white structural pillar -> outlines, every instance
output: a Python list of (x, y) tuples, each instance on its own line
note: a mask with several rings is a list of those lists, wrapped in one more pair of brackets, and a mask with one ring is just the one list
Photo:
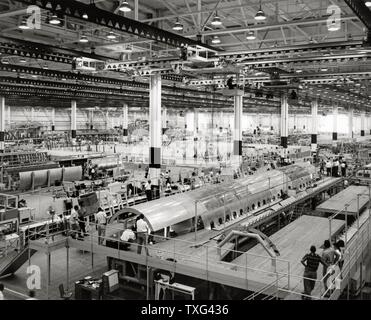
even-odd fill
[(125, 103), (123, 106), (122, 122), (123, 132), (123, 138), (125, 143), (129, 142), (128, 141), (128, 104)]
[(365, 125), (366, 116), (365, 112), (362, 112), (361, 115), (361, 136), (365, 136), (365, 128), (366, 130)]
[(7, 113), (7, 120), (8, 130), (12, 129), (11, 128), (11, 108), (12, 107), (8, 106)]
[(55, 131), (55, 108), (52, 108), (51, 111), (51, 131)]
[(90, 130), (93, 130), (94, 128), (94, 111), (95, 110), (91, 109), (89, 111), (89, 116)]
[(288, 103), (288, 99), (287, 94), (283, 94), (281, 97), (281, 109), (280, 128), (281, 142), (281, 146), (283, 149), (283, 157), (286, 157), (287, 153), (288, 141), (288, 130), (289, 122)]
[(1, 96), (0, 97), (0, 153), (4, 153), (5, 149), (5, 97)]
[(77, 119), (77, 105), (75, 100), (72, 100), (71, 103), (71, 138), (73, 145), (76, 141)]
[(348, 130), (349, 138), (353, 138), (353, 108), (350, 108), (348, 114)]
[(338, 117), (338, 108), (337, 106), (333, 106), (333, 128), (332, 137), (333, 145), (335, 146), (337, 145), (338, 135), (337, 127)]
[(162, 111), (162, 134), (164, 134), (168, 128), (167, 112), (167, 108), (163, 108)]
[(195, 161), (197, 161), (198, 155), (198, 139), (199, 121), (199, 113), (197, 108), (195, 108), (194, 111), (194, 131), (193, 129), (194, 135), (194, 157)]
[(311, 131), (311, 150), (313, 153), (317, 153), (317, 145), (318, 125), (318, 100), (315, 100), (311, 102), (311, 124), (312, 122)]
[(105, 119), (105, 127), (107, 131), (109, 128), (109, 110), (106, 110)]
[(161, 166), (161, 154), (162, 134), (161, 109), (161, 96), (162, 82), (160, 74), (154, 74), (150, 76), (150, 88), (149, 125), (150, 144), (149, 153), (149, 176), (153, 185), (158, 185), (160, 176)]
[(234, 97), (234, 133), (233, 138), (234, 136), (233, 149), (233, 156), (234, 154), (233, 164), (237, 167), (239, 167), (241, 163), (242, 157), (242, 129), (243, 107), (243, 96), (241, 95), (237, 95), (235, 96)]

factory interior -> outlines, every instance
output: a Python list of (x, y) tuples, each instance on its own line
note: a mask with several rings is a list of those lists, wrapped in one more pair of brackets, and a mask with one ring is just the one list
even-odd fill
[(0, 0), (0, 300), (371, 300), (371, 0), (7, 0)]

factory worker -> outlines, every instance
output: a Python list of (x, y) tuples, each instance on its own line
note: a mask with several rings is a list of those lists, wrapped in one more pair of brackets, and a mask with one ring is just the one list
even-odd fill
[(73, 238), (76, 238), (77, 234), (77, 230), (79, 229), (78, 222), (78, 212), (79, 208), (76, 204), (71, 210), (70, 221), (71, 230), (73, 230), (72, 235)]
[(306, 295), (301, 297), (304, 300), (312, 299), (310, 297), (315, 285), (317, 278), (317, 271), (320, 263), (327, 269), (328, 265), (316, 252), (316, 247), (311, 245), (310, 252), (302, 258), (301, 263), (304, 265), (305, 269), (303, 276), (304, 286), (304, 290), (303, 294)]
[(145, 246), (147, 255), (148, 255), (148, 250), (147, 246), (148, 236), (150, 232), (148, 225), (144, 219), (144, 215), (142, 213), (137, 219), (136, 223), (137, 235), (137, 241), (138, 245), (137, 252), (139, 254), (141, 254), (143, 244)]
[(327, 176), (331, 176), (332, 164), (331, 160), (329, 160), (331, 159), (327, 160), (326, 165), (326, 170)]
[(123, 250), (128, 250), (130, 246), (130, 244), (132, 241), (133, 243), (136, 238), (134, 231), (136, 229), (133, 227), (130, 229), (125, 229), (120, 238), (124, 243), (122, 245)]
[(99, 209), (98, 207), (98, 212), (95, 216), (95, 218), (97, 226), (96, 225), (98, 232), (98, 243), (99, 245), (103, 245), (103, 241), (104, 241), (103, 237), (105, 236), (105, 229), (107, 222), (107, 216), (104, 210), (100, 207)]
[(146, 192), (147, 201), (151, 201), (152, 199), (152, 191), (151, 180), (148, 180), (145, 185), (144, 188), (145, 186), (145, 194)]
[(168, 183), (166, 184), (165, 193), (168, 195), (172, 192), (171, 185), (172, 184)]

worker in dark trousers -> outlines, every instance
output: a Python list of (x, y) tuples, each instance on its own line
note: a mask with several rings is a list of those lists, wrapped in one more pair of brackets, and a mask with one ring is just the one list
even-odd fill
[(333, 163), (333, 167), (332, 174), (333, 177), (338, 177), (339, 175), (339, 166), (340, 164), (338, 159), (335, 159)]
[(304, 300), (310, 300), (311, 293), (314, 289), (317, 278), (317, 271), (320, 263), (326, 268), (328, 267), (327, 263), (316, 253), (316, 247), (311, 245), (310, 252), (302, 258), (301, 263), (304, 265), (305, 269), (303, 277), (304, 277), (304, 290), (302, 298)]
[(152, 199), (152, 191), (151, 180), (148, 180), (146, 184), (145, 185), (145, 189), (147, 200), (147, 201), (151, 201)]
[(344, 160), (341, 164), (341, 173), (342, 177), (346, 177), (346, 173), (347, 165), (345, 161)]
[(332, 163), (329, 159), (326, 163), (326, 173), (328, 177), (331, 176), (332, 167)]

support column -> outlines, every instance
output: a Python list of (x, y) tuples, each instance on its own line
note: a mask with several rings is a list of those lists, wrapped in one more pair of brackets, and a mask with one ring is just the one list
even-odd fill
[(185, 122), (184, 127), (183, 144), (183, 160), (186, 160), (187, 156), (187, 120), (186, 122), (187, 118), (187, 114), (185, 112), (184, 116)]
[(234, 139), (233, 156), (234, 154), (233, 165), (238, 168), (239, 168), (240, 165), (242, 161), (242, 128), (243, 106), (243, 96), (241, 95), (236, 95), (238, 96), (234, 96), (234, 133), (233, 137)]
[(281, 97), (281, 110), (280, 129), (281, 141), (281, 145), (283, 148), (283, 152), (282, 157), (286, 157), (287, 156), (288, 138), (288, 128), (289, 122), (288, 103), (288, 99), (287, 94), (283, 94)]
[(338, 108), (337, 106), (333, 106), (333, 131), (332, 136), (333, 146), (335, 146), (337, 145), (338, 135), (337, 129), (338, 115)]
[(11, 108), (12, 107), (8, 106), (7, 113), (7, 120), (8, 130), (12, 129), (11, 128)]
[(161, 128), (161, 96), (162, 82), (160, 74), (155, 74), (150, 76), (150, 93), (149, 122), (150, 148), (149, 151), (149, 176), (151, 180), (152, 184), (157, 185), (159, 184), (160, 173), (161, 169), (161, 145), (162, 141)]
[(311, 131), (312, 131), (311, 138), (311, 149), (312, 153), (316, 154), (317, 152), (317, 145), (318, 125), (318, 100), (314, 100), (311, 104), (311, 118), (312, 122)]
[(128, 105), (125, 103), (123, 106), (122, 124), (123, 130), (123, 139), (125, 143), (128, 143)]
[(362, 112), (361, 115), (361, 136), (365, 136), (365, 116), (366, 118), (365, 112)]
[(52, 108), (51, 113), (51, 131), (55, 131), (55, 108)]
[(105, 129), (108, 130), (109, 128), (109, 123), (108, 125), (109, 119), (109, 112), (110, 111), (106, 110), (105, 119)]
[(168, 128), (167, 113), (167, 108), (163, 108), (162, 113), (162, 134), (164, 134)]
[(4, 153), (5, 151), (5, 97), (0, 97), (0, 153)]
[(198, 155), (198, 134), (199, 126), (198, 122), (199, 118), (199, 114), (198, 109), (195, 108), (194, 111), (194, 140), (194, 157), (195, 161), (197, 161)]
[(94, 111), (95, 110), (91, 109), (89, 111), (89, 124), (90, 130), (93, 130), (94, 128)]
[(349, 109), (348, 118), (348, 132), (349, 138), (353, 138), (353, 108), (351, 108)]
[(76, 115), (77, 109), (76, 102), (77, 101), (73, 100), (71, 102), (71, 138), (72, 144), (75, 144), (76, 140), (76, 135), (77, 119)]

